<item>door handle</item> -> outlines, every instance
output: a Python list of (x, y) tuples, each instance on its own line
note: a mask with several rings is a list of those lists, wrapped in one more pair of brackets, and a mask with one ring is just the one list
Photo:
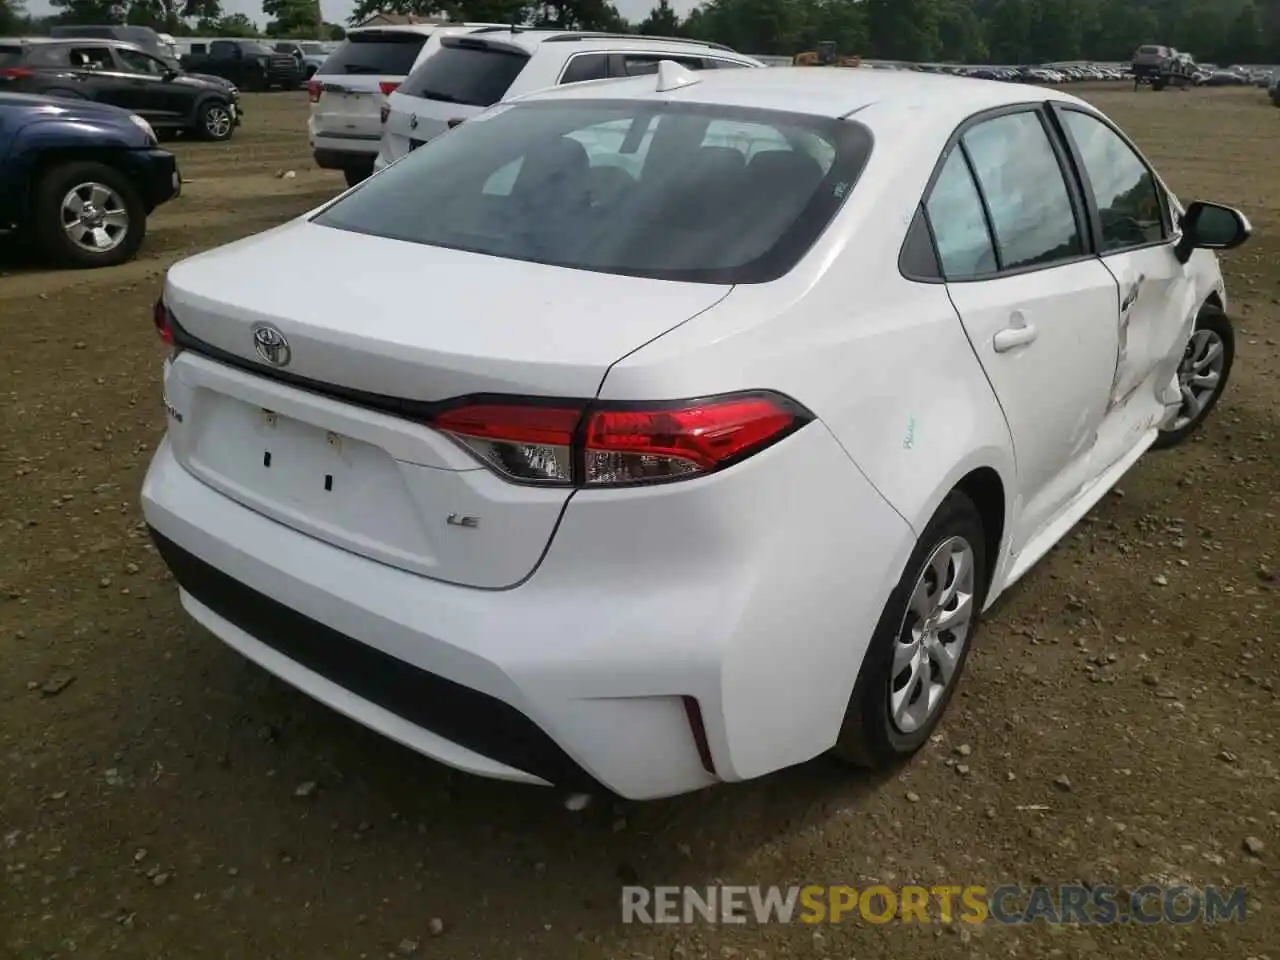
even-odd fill
[(1038, 334), (1036, 328), (1017, 315), (1010, 326), (996, 332), (993, 338), (993, 347), (996, 353), (1006, 352), (1023, 345), (1028, 344), (1035, 340)]

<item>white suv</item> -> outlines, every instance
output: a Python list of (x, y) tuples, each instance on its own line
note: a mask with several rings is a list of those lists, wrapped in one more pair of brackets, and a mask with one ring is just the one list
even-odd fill
[(718, 44), (672, 38), (557, 30), (526, 30), (508, 27), (437, 38), (440, 50), (428, 53), (398, 88), (387, 97), (381, 143), (374, 169), (380, 169), (459, 122), (476, 115), (493, 104), (532, 91), (566, 83), (657, 73), (659, 60), (670, 60), (693, 70), (764, 67), (765, 63)]
[(381, 135), (381, 109), (385, 95), (395, 89), (415, 67), (438, 48), (429, 41), (438, 32), (459, 33), (487, 29), (510, 30), (507, 26), (491, 24), (454, 24), (445, 28), (432, 24), (413, 24), (390, 27), (372, 27), (349, 30), (346, 39), (324, 62), (307, 83), (312, 106), (307, 129), (316, 164), (323, 169), (342, 170), (350, 186), (370, 175)]

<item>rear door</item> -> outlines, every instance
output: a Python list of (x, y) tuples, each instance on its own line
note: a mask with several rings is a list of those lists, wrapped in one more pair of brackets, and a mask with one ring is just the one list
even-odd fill
[(323, 68), (312, 79), (320, 85), (320, 99), (312, 108), (313, 131), (316, 136), (363, 141), (369, 144), (369, 152), (373, 153), (381, 134), (381, 108), (384, 96), (395, 90), (411, 70), (428, 34), (422, 32), (379, 28), (353, 32), (325, 62)]
[(1124, 421), (1115, 432), (1121, 436), (1140, 435), (1164, 414), (1161, 393), (1176, 373), (1176, 364), (1189, 338), (1198, 308), (1194, 282), (1188, 267), (1177, 260), (1169, 199), (1157, 177), (1131, 143), (1103, 118), (1079, 107), (1054, 107), (1082, 175), (1096, 233), (1096, 245), (1103, 263), (1116, 279), (1120, 294), (1118, 361), (1110, 398), (1110, 415)]
[(1067, 506), (1096, 470), (1093, 454), (1106, 413), (1116, 363), (1118, 295), (1114, 278), (1090, 251), (1075, 182), (1063, 174), (1062, 159), (1042, 110), (1029, 104), (1020, 110), (977, 118), (951, 150), (925, 203), (950, 295), (970, 341), (1003, 410), (1015, 450), (1020, 519), (1010, 534), (1014, 557)]
[(71, 70), (76, 80), (75, 93), (83, 92), (86, 98), (131, 110), (135, 109), (131, 105), (136, 93), (129, 77), (121, 73), (109, 47), (87, 40), (68, 47), (66, 53)]
[(451, 120), (466, 120), (501, 100), (530, 61), (529, 53), (517, 45), (475, 36), (450, 36), (440, 40), (440, 49), (428, 56), (390, 97), (390, 110), (383, 134), (381, 151), (384, 162), (394, 162), (413, 149), (447, 130)]

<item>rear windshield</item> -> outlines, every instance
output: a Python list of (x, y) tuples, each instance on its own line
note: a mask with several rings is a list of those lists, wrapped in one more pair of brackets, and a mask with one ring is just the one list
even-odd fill
[(399, 89), (401, 93), (420, 98), (474, 106), (488, 107), (500, 101), (528, 61), (528, 54), (507, 47), (444, 41), (441, 48), (427, 58), (406, 80)]
[(406, 76), (411, 69), (427, 37), (423, 34), (406, 32), (379, 31), (352, 35), (331, 54), (324, 64), (324, 73), (329, 74)]
[(1165, 51), (1163, 47), (1152, 45), (1145, 45), (1139, 48), (1139, 53), (1144, 54), (1159, 54)]
[(16, 65), (21, 63), (23, 58), (23, 49), (19, 46), (0, 46), (0, 68)]
[(706, 283), (752, 283), (773, 280), (789, 271), (825, 229), (854, 186), (872, 149), (871, 134), (859, 123), (781, 112), (688, 103), (577, 100), (501, 105), (432, 140), (314, 217), (323, 226), (399, 240), (597, 272)]

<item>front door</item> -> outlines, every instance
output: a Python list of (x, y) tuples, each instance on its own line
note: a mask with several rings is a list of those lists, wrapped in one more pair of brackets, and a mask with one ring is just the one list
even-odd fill
[(1115, 279), (1096, 257), (1088, 257), (1079, 198), (1070, 189), (1042, 110), (1032, 107), (986, 119), (967, 130), (947, 160), (926, 204), (949, 292), (973, 348), (1002, 407), (1013, 442), (1017, 474), (1011, 548), (1014, 556), (1068, 505), (1093, 472), (1092, 456), (1106, 412), (1116, 365), (1118, 296)]
[(193, 91), (190, 87), (167, 79), (169, 68), (164, 62), (144, 52), (125, 48), (115, 48), (120, 76), (127, 78), (129, 85), (127, 94), (131, 103), (130, 109), (152, 122), (171, 124), (184, 119), (189, 112), (194, 101)]
[(1074, 149), (1097, 222), (1097, 243), (1102, 262), (1117, 280), (1120, 295), (1118, 361), (1111, 391), (1108, 416), (1116, 421), (1106, 431), (1118, 445), (1112, 452), (1116, 460), (1158, 424), (1165, 411), (1164, 398), (1194, 323), (1198, 306), (1194, 284), (1186, 266), (1177, 260), (1168, 198), (1157, 178), (1132, 145), (1104, 120), (1079, 108), (1072, 107), (1055, 111)]

